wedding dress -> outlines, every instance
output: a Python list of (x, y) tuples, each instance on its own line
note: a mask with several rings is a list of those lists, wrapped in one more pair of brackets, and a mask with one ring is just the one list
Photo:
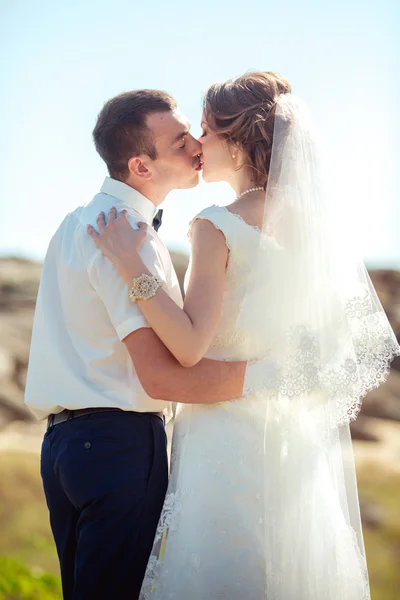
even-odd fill
[[(275, 119), (262, 229), (258, 230), (223, 207), (211, 206), (195, 218), (209, 220), (224, 236), (229, 251), (224, 298), (218, 329), (206, 357), (221, 361), (248, 361), (242, 398), (218, 404), (180, 405), (174, 430), (170, 482), (141, 593), (142, 600), (369, 600), (370, 596), (349, 423), (357, 417), (365, 394), (385, 381), (392, 358), (400, 354), (400, 348), (363, 263), (342, 229), (348, 217), (336, 207), (313, 119), (303, 101), (293, 94), (281, 94), (271, 106), (260, 103), (258, 120)], [(348, 190), (342, 186), (344, 198)]]
[[(327, 446), (323, 429), (319, 432), (317, 422), (303, 419), (301, 408), (282, 415), (270, 397), (255, 394), (218, 404), (180, 405), (174, 428), (170, 483), (141, 593), (140, 599), (213, 600), (367, 600), (369, 596), (368, 580), (358, 511), (352, 516), (335, 491), (345, 485), (346, 474), (339, 440), (332, 439)], [(254, 253), (263, 234), (223, 207), (212, 206), (195, 217), (209, 220), (223, 233), (229, 250), (225, 292), (219, 326), (207, 357), (214, 360), (245, 361), (269, 355), (268, 341), (259, 331), (257, 290), (260, 283), (253, 265)], [(265, 268), (278, 258), (281, 249), (273, 240), (263, 235)], [(253, 310), (241, 311), (244, 296), (253, 285)], [(297, 494), (287, 496), (288, 481)], [(342, 473), (343, 481), (337, 481), (337, 473)]]

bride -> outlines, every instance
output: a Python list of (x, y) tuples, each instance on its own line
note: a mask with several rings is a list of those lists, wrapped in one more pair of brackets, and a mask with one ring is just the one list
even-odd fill
[(303, 102), (292, 94), (288, 81), (274, 73), (256, 72), (210, 87), (205, 96), (201, 138), (206, 182), (227, 181), (238, 195), (229, 207), (210, 206), (195, 217), (190, 226), (192, 251), (183, 310), (174, 304), (142, 262), (139, 251), (148, 233), (144, 223), (134, 232), (124, 213), (117, 217), (114, 208), (98, 233), (88, 230), (97, 245), (116, 265), (132, 291), (149, 289), (148, 299), (139, 301), (141, 310), (153, 329), (182, 365), (189, 367), (204, 357), (229, 361), (259, 361), (257, 393), (247, 385), (246, 396), (227, 403), (179, 406), (174, 430), (170, 482), (140, 597), (145, 599), (210, 600), (366, 600), (370, 598), (349, 425), (359, 412), (363, 396), (385, 380), (391, 360), (400, 349), (363, 264), (334, 227), (329, 194), (313, 123)]

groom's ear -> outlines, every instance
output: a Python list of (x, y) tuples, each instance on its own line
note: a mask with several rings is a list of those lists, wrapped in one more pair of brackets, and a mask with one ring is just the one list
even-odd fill
[(128, 166), (130, 173), (143, 180), (147, 180), (151, 179), (152, 175), (151, 171), (148, 167), (148, 161), (150, 161), (150, 158), (145, 156), (137, 156), (131, 158), (128, 162)]

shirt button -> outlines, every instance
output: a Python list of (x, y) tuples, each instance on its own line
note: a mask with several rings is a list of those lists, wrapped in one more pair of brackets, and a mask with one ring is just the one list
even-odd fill
[(90, 444), (92, 443), (88, 441), (84, 443), (84, 448), (86, 449), (90, 449), (92, 444)]

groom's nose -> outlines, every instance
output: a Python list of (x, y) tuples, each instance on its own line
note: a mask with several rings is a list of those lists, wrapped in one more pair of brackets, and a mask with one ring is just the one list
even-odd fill
[(190, 151), (192, 156), (195, 156), (202, 153), (202, 146), (200, 142), (195, 138), (192, 135), (191, 137), (191, 142)]

